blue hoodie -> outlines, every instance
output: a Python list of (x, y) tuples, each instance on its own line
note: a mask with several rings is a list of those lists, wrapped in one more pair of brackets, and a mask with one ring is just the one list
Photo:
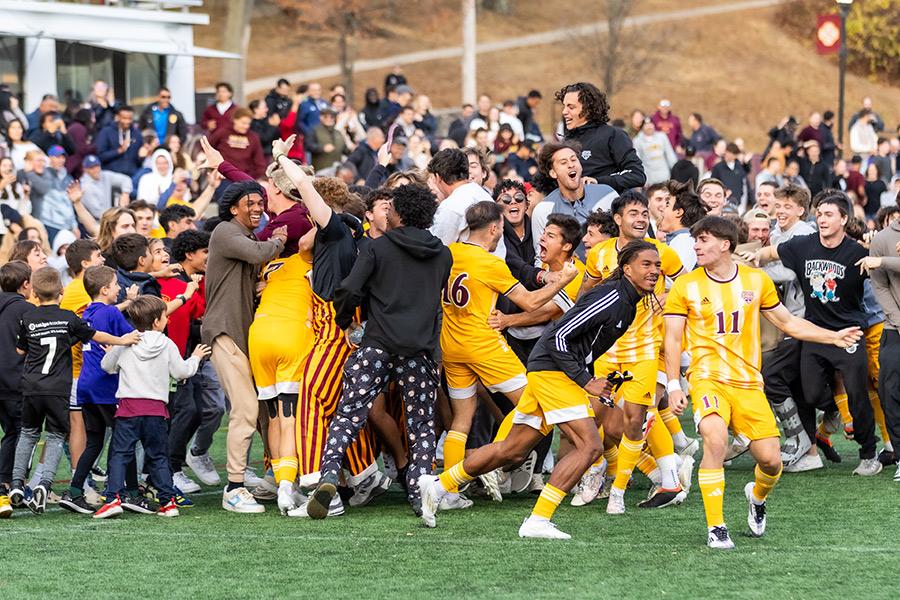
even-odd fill
[[(117, 404), (116, 393), (118, 385), (118, 375), (105, 372), (100, 366), (105, 352), (101, 345), (92, 340), (83, 346), (83, 365), (78, 379), (77, 396), (77, 404)], [(115, 336), (122, 336), (132, 331), (133, 327), (129, 324), (116, 306), (93, 301), (85, 310), (82, 317), (95, 330), (105, 332)]]

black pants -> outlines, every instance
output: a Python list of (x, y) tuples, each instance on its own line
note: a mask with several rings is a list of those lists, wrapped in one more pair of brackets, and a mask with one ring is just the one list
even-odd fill
[(803, 404), (803, 389), (801, 383), (801, 367), (800, 363), (801, 349), (801, 341), (786, 336), (773, 350), (763, 353), (761, 370), (764, 380), (764, 392), (770, 403), (777, 405), (781, 404), (788, 398), (793, 398), (798, 405)]
[(889, 435), (895, 447), (895, 453), (900, 451), (900, 333), (896, 330), (885, 328), (881, 340), (879, 358), (880, 362), (879, 385), (879, 393)]
[[(837, 370), (841, 373), (847, 393), (849, 406), (854, 426), (854, 439), (860, 446), (859, 455), (861, 459), (874, 458), (876, 449), (874, 426), (874, 415), (868, 396), (867, 386), (868, 382), (867, 357), (864, 342), (847, 349), (842, 349), (835, 346), (803, 341), (801, 345), (801, 377), (804, 393), (804, 401), (798, 404), (799, 413), (805, 430), (810, 439), (814, 439), (815, 431), (815, 409), (832, 411), (837, 409), (834, 403), (834, 375)], [(883, 358), (881, 364), (886, 364)]]
[(343, 370), (343, 392), (328, 432), (321, 468), (322, 478), (337, 477), (346, 451), (364, 426), (375, 398), (386, 389), (390, 381), (395, 381), (404, 406), (409, 450), (410, 454), (407, 475), (408, 500), (414, 508), (421, 504), (417, 481), (420, 476), (432, 472), (435, 455), (435, 420), (434, 411), (439, 380), (436, 363), (425, 351), (411, 356), (392, 355), (378, 348), (363, 346), (350, 356)]
[(21, 428), (23, 401), (21, 395), (15, 394), (0, 395), (0, 427), (3, 431), (3, 436), (0, 442), (0, 483), (10, 483), (15, 453), (15, 448)]
[[(115, 429), (116, 404), (83, 404), (82, 411), (86, 434), (86, 446), (78, 461), (70, 484), (72, 488), (82, 490), (93, 466), (102, 452), (107, 428)], [(126, 466), (125, 477), (128, 489), (137, 489), (137, 483), (136, 462), (133, 461)], [(109, 456), (106, 462), (109, 463)]]

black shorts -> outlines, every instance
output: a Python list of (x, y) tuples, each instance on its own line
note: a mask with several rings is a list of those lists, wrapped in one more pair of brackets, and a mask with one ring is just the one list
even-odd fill
[(107, 428), (113, 428), (115, 423), (115, 414), (118, 407), (114, 404), (95, 404), (90, 403), (82, 405), (82, 412), (86, 432), (104, 433)]
[(23, 400), (22, 423), (22, 429), (43, 429), (48, 432), (58, 433), (67, 436), (69, 432), (69, 398), (65, 396), (25, 396)]

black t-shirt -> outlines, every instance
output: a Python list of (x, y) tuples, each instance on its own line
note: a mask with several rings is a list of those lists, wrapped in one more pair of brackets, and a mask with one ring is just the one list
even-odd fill
[(846, 236), (837, 248), (826, 248), (821, 244), (818, 233), (794, 237), (778, 246), (778, 253), (784, 265), (795, 272), (804, 294), (806, 319), (819, 326), (834, 330), (855, 326), (866, 328), (867, 318), (863, 303), (865, 277), (855, 263), (868, 255), (867, 251), (857, 242)]
[(361, 223), (350, 214), (339, 214), (332, 212), (331, 218), (325, 227), (318, 227), (315, 238), (312, 277), (312, 289), (317, 296), (327, 302), (332, 301), (335, 290), (343, 279), (350, 273), (357, 256), (357, 248), (355, 237), (361, 236), (363, 232)]
[(71, 311), (61, 309), (58, 305), (47, 305), (33, 308), (23, 314), (18, 338), (17, 347), (26, 352), (22, 384), (22, 396), (70, 396), (72, 383), (72, 366), (71, 346), (77, 343), (87, 343), (97, 332)]

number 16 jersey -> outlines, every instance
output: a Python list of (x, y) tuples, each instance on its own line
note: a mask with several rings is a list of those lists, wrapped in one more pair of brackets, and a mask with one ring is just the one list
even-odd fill
[(488, 319), (495, 306), (499, 295), (508, 293), (520, 283), (514, 278), (504, 260), (492, 255), (480, 246), (465, 242), (456, 242), (449, 246), (453, 260), (450, 276), (443, 294), (443, 321), (441, 335), (441, 346), (444, 361), (464, 363), (477, 363), (498, 350), (507, 351), (507, 345), (501, 334), (488, 325)]

